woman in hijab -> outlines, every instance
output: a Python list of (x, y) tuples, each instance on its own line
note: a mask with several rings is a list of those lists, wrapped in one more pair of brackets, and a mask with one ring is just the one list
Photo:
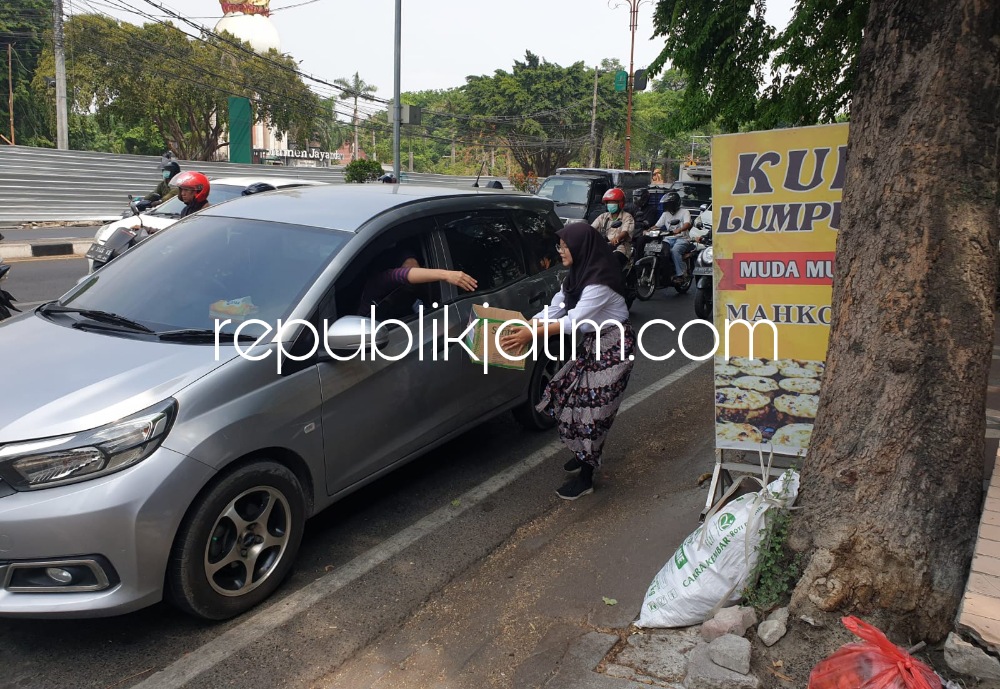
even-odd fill
[[(521, 351), (533, 341), (572, 333), (574, 329), (584, 337), (573, 358), (558, 372), (549, 384), (537, 409), (557, 419), (560, 439), (575, 455), (564, 464), (564, 471), (575, 475), (556, 491), (560, 498), (571, 500), (593, 492), (593, 473), (601, 465), (603, 445), (621, 403), (634, 363), (635, 333), (628, 319), (620, 266), (606, 240), (586, 222), (579, 221), (568, 224), (557, 232), (560, 257), (563, 265), (571, 269), (549, 308), (532, 317), (532, 328), (521, 328), (501, 338), (501, 346), (509, 352)], [(593, 325), (587, 321), (600, 325), (600, 340)]]

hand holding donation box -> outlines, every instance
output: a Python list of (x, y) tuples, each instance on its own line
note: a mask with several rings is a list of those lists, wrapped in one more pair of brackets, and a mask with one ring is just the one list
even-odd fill
[[(473, 354), (471, 358), (474, 362), (501, 368), (524, 370), (526, 358), (523, 351), (513, 352), (501, 349), (499, 345), (501, 325), (509, 321), (521, 321), (521, 328), (527, 320), (520, 312), (483, 305), (473, 305), (469, 323), (475, 324), (466, 337), (466, 344)], [(520, 326), (508, 322), (503, 334)]]

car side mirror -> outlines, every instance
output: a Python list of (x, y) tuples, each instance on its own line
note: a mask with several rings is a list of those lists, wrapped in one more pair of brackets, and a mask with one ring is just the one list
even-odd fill
[[(362, 316), (349, 315), (341, 317), (328, 326), (326, 336), (327, 346), (330, 351), (357, 352), (361, 350), (362, 344), (366, 350), (371, 350), (373, 342), (372, 334), (379, 325), (379, 322)], [(382, 348), (390, 342), (388, 332), (384, 329), (379, 329), (373, 343)]]

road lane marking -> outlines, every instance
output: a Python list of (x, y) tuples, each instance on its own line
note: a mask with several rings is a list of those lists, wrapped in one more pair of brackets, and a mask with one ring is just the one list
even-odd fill
[[(521, 461), (466, 492), (453, 503), (435, 511), (339, 568), (331, 571), (295, 592), (256, 612), (250, 612), (244, 620), (221, 635), (197, 648), (136, 685), (133, 689), (177, 689), (304, 612), (317, 603), (351, 583), (494, 494), (563, 450), (562, 442), (554, 440)], [(620, 406), (619, 415), (626, 412), (651, 396), (682, 379), (706, 363), (692, 361), (671, 374), (627, 397)]]

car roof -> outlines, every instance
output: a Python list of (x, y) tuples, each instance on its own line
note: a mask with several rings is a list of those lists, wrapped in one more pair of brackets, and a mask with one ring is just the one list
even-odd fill
[(225, 176), (227, 177), (209, 178), (211, 183), (222, 184), (246, 187), (252, 184), (263, 182), (273, 185), (277, 188), (281, 188), (287, 186), (310, 186), (328, 184), (325, 182), (295, 178), (284, 176)]
[(198, 214), (253, 220), (260, 220), (355, 232), (376, 216), (410, 206), (414, 207), (434, 201), (442, 202), (442, 211), (458, 211), (481, 206), (496, 208), (530, 208), (544, 212), (554, 208), (551, 200), (529, 195), (477, 188), (464, 189), (415, 185), (361, 184), (326, 184), (282, 190), (242, 197), (204, 208)]

